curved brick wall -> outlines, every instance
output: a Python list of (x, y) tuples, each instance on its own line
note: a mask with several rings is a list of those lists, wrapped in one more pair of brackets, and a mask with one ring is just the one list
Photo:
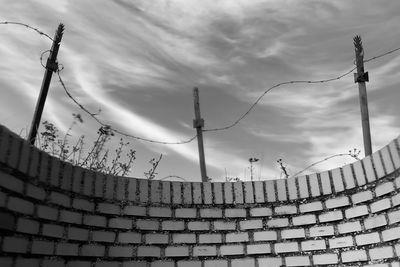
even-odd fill
[(0, 267), (57, 267), (61, 266), (82, 267), (158, 267), (211, 267), (314, 266), (362, 266), (399, 267), (400, 243), (400, 172), (399, 139), (392, 141), (389, 145), (358, 162), (326, 172), (285, 180), (226, 183), (190, 183), (153, 181), (107, 176), (70, 165), (39, 151), (5, 128), (0, 126)]

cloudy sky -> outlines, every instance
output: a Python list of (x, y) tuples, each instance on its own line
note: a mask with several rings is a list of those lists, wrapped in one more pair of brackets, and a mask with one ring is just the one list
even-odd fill
[[(295, 80), (317, 80), (334, 78), (354, 68), (354, 50), (352, 39), (356, 34), (362, 35), (366, 59), (400, 47), (400, 37), (396, 30), (400, 24), (400, 1), (394, 0), (313, 1), (265, 0), (162, 0), (158, 1), (136, 0), (22, 1), (0, 0), (0, 21), (12, 21), (25, 23), (52, 36), (61, 21), (66, 27), (58, 58), (65, 68), (60, 74), (71, 94), (91, 112), (102, 110), (98, 118), (118, 130), (140, 137), (167, 142), (177, 142), (189, 139), (195, 135), (192, 123), (194, 117), (193, 102), (193, 88), (198, 86), (200, 93), (200, 106), (206, 129), (223, 127), (233, 123), (242, 116), (265, 90), (278, 83)], [(351, 74), (339, 80), (320, 84), (297, 84), (281, 86), (269, 92), (249, 114), (235, 126), (227, 130), (204, 133), (205, 150), (208, 175), (215, 181), (237, 176), (244, 180), (250, 180), (249, 158), (254, 157), (261, 160), (254, 165), (254, 179), (273, 179), (282, 176), (276, 160), (282, 157), (291, 175), (321, 159), (356, 148), (364, 155), (357, 86)], [(51, 47), (51, 41), (31, 30), (15, 25), (0, 25), (0, 123), (23, 135), (29, 128), (41, 84), (44, 71), (39, 61), (40, 54)], [(376, 151), (400, 134), (399, 98), (400, 51), (366, 63), (365, 68), (369, 73), (370, 81), (367, 85), (373, 147)], [(200, 181), (196, 140), (188, 144), (174, 145), (162, 145), (126, 138), (138, 152), (132, 176), (139, 177), (150, 167), (148, 161), (162, 153), (163, 158), (158, 169), (158, 179), (174, 174), (190, 181)], [(73, 134), (93, 137), (99, 125), (73, 103), (66, 95), (56, 76), (54, 75), (42, 119), (54, 122), (63, 131), (73, 122), (72, 113), (81, 113), (85, 122), (73, 128)], [(351, 157), (337, 157), (311, 168), (311, 172), (334, 168), (353, 161)]]

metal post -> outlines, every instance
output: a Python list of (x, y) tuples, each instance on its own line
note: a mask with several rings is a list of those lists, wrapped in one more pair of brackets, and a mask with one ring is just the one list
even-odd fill
[(355, 83), (358, 83), (361, 114), (362, 124), (363, 138), (364, 144), (365, 156), (371, 155), (372, 153), (371, 139), (369, 119), (368, 106), (366, 87), (365, 81), (366, 82), (370, 81), (369, 80), (368, 72), (364, 72), (364, 49), (363, 49), (361, 37), (357, 35), (353, 38), (355, 49), (356, 61), (357, 69), (357, 73), (354, 74)]
[(194, 88), (193, 94), (194, 98), (194, 103), (195, 119), (193, 122), (193, 127), (196, 128), (197, 133), (198, 147), (199, 155), (200, 167), (202, 182), (207, 182), (208, 178), (206, 172), (205, 156), (204, 152), (203, 137), (202, 132), (203, 132), (202, 128), (204, 127), (204, 120), (201, 118), (200, 111), (199, 97), (198, 88)]
[(57, 60), (57, 56), (64, 29), (64, 24), (59, 24), (54, 37), (52, 46), (49, 57), (46, 64), (46, 69), (45, 74), (43, 79), (40, 94), (36, 106), (28, 138), (28, 141), (33, 145), (34, 145), (42, 114), (52, 76), (53, 72), (57, 71), (58, 67)]

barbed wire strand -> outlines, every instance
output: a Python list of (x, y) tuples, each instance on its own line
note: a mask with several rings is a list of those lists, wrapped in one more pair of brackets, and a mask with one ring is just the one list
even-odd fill
[(369, 62), (382, 57), (393, 53), (400, 50), (400, 46), (399, 48), (394, 49), (384, 53), (377, 56), (375, 56), (366, 60), (362, 61), (365, 63)]
[[(268, 92), (278, 87), (289, 84), (310, 84), (325, 83), (338, 80), (350, 74), (355, 70), (358, 68), (356, 67), (355, 67), (343, 74), (333, 78), (321, 80), (309, 81), (290, 81), (279, 83), (269, 88), (263, 92), (246, 112), (233, 123), (229, 125), (224, 127), (208, 129), (204, 129), (203, 132), (210, 132), (226, 130), (231, 128), (235, 126), (248, 115)], [(366, 63), (377, 59), (393, 53), (400, 50), (400, 47), (386, 52), (377, 56), (364, 60), (364, 63)]]
[(271, 91), (271, 90), (284, 85), (293, 84), (308, 84), (325, 83), (333, 81), (338, 80), (348, 75), (356, 69), (356, 67), (355, 67), (343, 74), (336, 77), (322, 80), (309, 81), (305, 81), (297, 80), (278, 83), (278, 84), (274, 85), (263, 92), (251, 106), (246, 112), (233, 123), (227, 126), (218, 128), (206, 129), (202, 130), (205, 132), (212, 132), (226, 130), (231, 128), (235, 126), (248, 115), (249, 115), (251, 111), (252, 111), (265, 95)]
[(16, 25), (23, 26), (30, 29), (35, 31), (39, 34), (46, 37), (52, 41), (55, 41), (49, 35), (43, 32), (37, 28), (36, 28), (24, 23), (8, 21), (2, 21), (4, 22), (0, 22), (0, 26), (1, 24), (6, 25)]
[(197, 135), (195, 135), (189, 139), (187, 140), (175, 142), (167, 142), (154, 140), (136, 136), (126, 133), (114, 128), (111, 126), (103, 122), (95, 116), (98, 114), (96, 114), (91, 112), (87, 109), (74, 98), (68, 90), (60, 74), (60, 69), (56, 72), (57, 74), (60, 82), (65, 92), (70, 99), (82, 110), (95, 120), (96, 122), (105, 127), (109, 127), (112, 131), (121, 135), (127, 137), (142, 141), (159, 144), (168, 145), (173, 145), (186, 144), (192, 142), (195, 138), (196, 140)]

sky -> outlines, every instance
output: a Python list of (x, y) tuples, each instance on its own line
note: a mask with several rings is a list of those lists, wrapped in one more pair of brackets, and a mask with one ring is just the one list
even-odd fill
[[(361, 35), (367, 59), (400, 47), (400, 37), (395, 30), (400, 24), (400, 0), (338, 0), (332, 1), (310, 0), (301, 1), (289, 0), (161, 0), (157, 1), (137, 0), (20, 1), (0, 0), (0, 22), (9, 21), (24, 23), (36, 28), (52, 37), (59, 23), (66, 25), (57, 60), (65, 68), (59, 73), (71, 95), (88, 110), (94, 113), (101, 109), (98, 119), (118, 130), (138, 137), (164, 142), (179, 142), (192, 138), (196, 133), (194, 127), (193, 87), (199, 87), (201, 115), (205, 122), (205, 129), (219, 128), (230, 125), (239, 119), (267, 89), (279, 83), (300, 80), (310, 81), (335, 78), (354, 68), (354, 56), (353, 36)], [(239, 123), (227, 130), (204, 132), (204, 147), (208, 176), (214, 181), (222, 181), (229, 177), (238, 177), (243, 181), (251, 180), (249, 157), (260, 159), (253, 166), (253, 180), (282, 179), (282, 171), (276, 161), (281, 158), (288, 172), (292, 175), (314, 163), (336, 154), (345, 153), (355, 148), (361, 150), (360, 158), (364, 156), (358, 89), (352, 73), (341, 79), (319, 84), (288, 84), (270, 90)], [(40, 55), (51, 47), (51, 40), (24, 27), (16, 25), (0, 25), (0, 124), (25, 137), (29, 129), (44, 74), (40, 61)], [(400, 134), (399, 98), (400, 51), (364, 63), (370, 78), (367, 88), (373, 152), (380, 149)], [(152, 143), (124, 137), (138, 153), (130, 176), (140, 178), (150, 167), (149, 160), (164, 155), (157, 169), (157, 179), (201, 181), (196, 139), (186, 144), (169, 145)], [(65, 93), (57, 75), (53, 76), (42, 119), (53, 122), (62, 132), (67, 131), (73, 121), (72, 113), (81, 113), (84, 123), (73, 126), (71, 134), (75, 137), (85, 134), (88, 147), (96, 134), (99, 124), (82, 111)], [(328, 159), (308, 169), (306, 173), (332, 169), (355, 161), (350, 155)], [(117, 135), (111, 144), (116, 144), (121, 136)]]

